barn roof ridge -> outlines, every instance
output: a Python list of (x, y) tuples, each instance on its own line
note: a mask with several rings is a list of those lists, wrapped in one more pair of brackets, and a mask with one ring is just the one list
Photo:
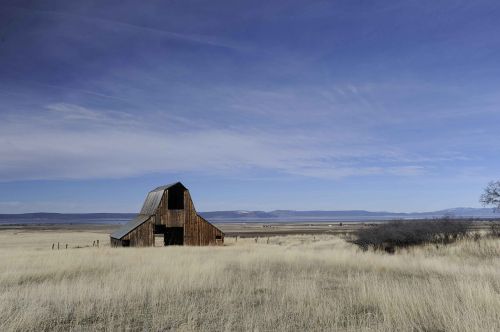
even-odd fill
[(180, 184), (183, 188), (187, 190), (187, 188), (179, 181), (177, 181), (169, 184), (157, 187), (149, 192), (163, 191), (168, 189), (176, 185)]

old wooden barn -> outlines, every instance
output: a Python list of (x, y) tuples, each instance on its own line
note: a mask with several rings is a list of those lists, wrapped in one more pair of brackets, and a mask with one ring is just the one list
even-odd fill
[[(197, 214), (188, 189), (182, 183), (179, 182), (159, 187), (149, 192), (139, 214), (131, 221), (110, 235), (111, 241), (111, 246), (150, 246), (161, 245), (187, 245), (198, 246), (223, 244), (224, 238), (224, 233)], [(162, 241), (157, 241), (160, 236)]]

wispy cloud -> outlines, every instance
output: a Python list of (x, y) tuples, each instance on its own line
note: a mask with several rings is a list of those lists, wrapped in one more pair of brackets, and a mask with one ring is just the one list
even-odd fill
[(88, 16), (71, 12), (45, 9), (27, 8), (20, 6), (7, 6), (7, 8), (22, 10), (32, 15), (43, 15), (56, 17), (60, 19), (77, 20), (85, 21), (102, 26), (113, 27), (117, 29), (125, 30), (125, 33), (132, 31), (143, 33), (154, 34), (159, 36), (207, 46), (220, 47), (236, 50), (244, 50), (248, 49), (248, 45), (235, 41), (222, 40), (220, 37), (197, 34), (181, 33), (159, 28), (153, 26), (134, 24), (114, 19), (92, 16)]
[(134, 115), (125, 112), (111, 111), (113, 110), (101, 111), (95, 110), (73, 104), (63, 103), (56, 103), (45, 106), (52, 114), (47, 116), (52, 120), (57, 119), (68, 122), (78, 122), (87, 121), (92, 122), (95, 124), (104, 124), (109, 125), (113, 123), (119, 125), (134, 124), (136, 119)]
[(96, 111), (90, 110), (90, 109), (75, 105), (62, 103), (58, 103), (54, 104), (47, 105), (47, 109), (54, 112), (59, 114), (65, 120), (80, 120), (101, 121), (106, 118), (104, 115)]
[(375, 148), (366, 143), (353, 141), (351, 136), (344, 137), (340, 134), (330, 134), (326, 137), (320, 134), (307, 135), (297, 132), (268, 131), (256, 128), (225, 129), (221, 128), (202, 128), (189, 125), (189, 119), (182, 119), (160, 127), (122, 112), (96, 110), (65, 103), (48, 104), (46, 114), (39, 118), (14, 117), (6, 118), (0, 125), (2, 135), (0, 149), (4, 161), (0, 165), (0, 176), (1, 180), (30, 179), (123, 177), (154, 172), (180, 172), (190, 171), (214, 173), (223, 172), (246, 172), (253, 169), (270, 170), (290, 174), (323, 178), (337, 178), (378, 174), (412, 175), (422, 171), (423, 167), (410, 165), (394, 165), (395, 152), (389, 149), (385, 151), (379, 146)]

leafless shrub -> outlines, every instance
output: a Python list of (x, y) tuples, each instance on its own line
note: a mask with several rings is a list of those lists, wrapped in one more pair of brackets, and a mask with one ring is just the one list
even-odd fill
[(380, 224), (374, 227), (360, 229), (355, 232), (355, 239), (351, 242), (366, 250), (370, 248), (377, 250), (384, 250), (392, 254), (396, 248), (403, 248), (418, 245), (431, 243), (440, 244), (447, 244), (455, 241), (460, 238), (465, 237), (469, 231), (472, 222), (468, 220), (454, 220), (448, 217), (437, 220), (415, 221), (393, 221), (388, 223)]
[(496, 221), (498, 222), (492, 222), (490, 228), (490, 230), (491, 236), (495, 237), (499, 237), (500, 239), (500, 222)]
[(496, 211), (500, 211), (500, 181), (493, 181), (488, 184), (480, 198), (480, 202), (485, 206), (493, 206)]

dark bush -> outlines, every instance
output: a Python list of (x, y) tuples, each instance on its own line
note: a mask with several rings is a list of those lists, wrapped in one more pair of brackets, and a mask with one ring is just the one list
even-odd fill
[(491, 230), (491, 235), (494, 237), (500, 237), (500, 222), (492, 222), (490, 228), (491, 226), (490, 232)]
[(453, 220), (449, 218), (442, 218), (444, 219), (419, 221), (395, 221), (379, 224), (370, 228), (363, 228), (358, 230), (353, 234), (355, 238), (351, 242), (366, 250), (370, 248), (377, 250), (384, 250), (391, 253), (397, 248), (402, 248), (429, 243), (442, 244), (447, 244), (455, 241), (459, 238), (466, 236), (470, 229), (472, 222), (463, 220)]

